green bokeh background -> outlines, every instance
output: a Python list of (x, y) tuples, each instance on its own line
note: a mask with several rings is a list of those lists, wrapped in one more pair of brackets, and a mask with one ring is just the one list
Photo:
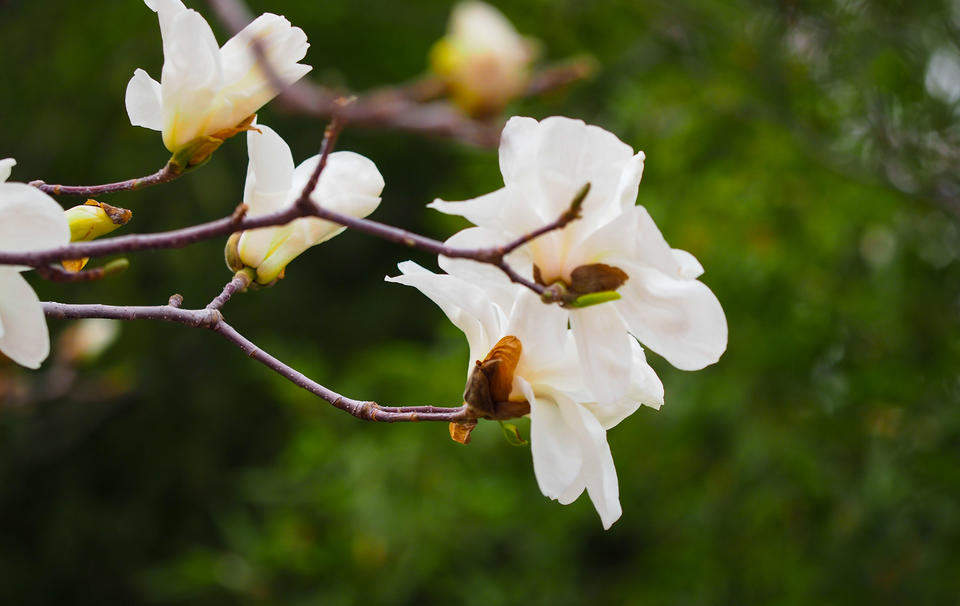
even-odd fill
[[(673, 245), (696, 253), (730, 321), (729, 349), (718, 364), (698, 373), (683, 373), (650, 356), (666, 388), (666, 404), (660, 412), (643, 409), (608, 434), (619, 474), (624, 517), (606, 533), (586, 497), (564, 508), (538, 492), (527, 448), (508, 445), (495, 424), (481, 424), (468, 447), (452, 444), (443, 425), (380, 425), (357, 421), (285, 382), (207, 331), (131, 322), (99, 362), (84, 366), (71, 393), (49, 398), (50, 374), (0, 367), (0, 380), (21, 390), (0, 405), (0, 604), (949, 604), (960, 596), (960, 231), (952, 210), (960, 203), (957, 104), (928, 94), (928, 61), (938, 49), (956, 53), (960, 12), (954, 2), (863, 1), (511, 0), (496, 2), (521, 31), (541, 39), (546, 60), (590, 52), (600, 62), (597, 77), (567, 93), (516, 104), (510, 114), (575, 116), (606, 127), (648, 156), (640, 197)], [(158, 135), (129, 125), (123, 106), (123, 88), (136, 66), (158, 76), (162, 60), (156, 16), (137, 0), (8, 0), (0, 3), (0, 155), (18, 158), (14, 179), (95, 184), (152, 172), (167, 159)], [(349, 232), (299, 258), (277, 287), (236, 297), (225, 311), (231, 322), (261, 346), (338, 391), (387, 403), (457, 403), (467, 360), (466, 340), (416, 291), (382, 282), (408, 251)], [(430, 44), (442, 33), (450, 4), (438, 1), (340, 0), (261, 0), (251, 7), (284, 14), (309, 34), (315, 79), (357, 90), (410, 79), (422, 72)], [(444, 238), (464, 224), (423, 208), (434, 196), (461, 200), (499, 187), (496, 153), (404, 134), (350, 130), (339, 145), (374, 159), (388, 183), (376, 219)], [(222, 240), (180, 250), (136, 254), (124, 276), (85, 286), (33, 282), (45, 300), (157, 305), (178, 291), (190, 306), (204, 305), (230, 276), (221, 260)], [(239, 138), (226, 144), (207, 166), (170, 185), (103, 199), (135, 211), (127, 232), (161, 231), (223, 216), (239, 202), (247, 158)], [(299, 160), (316, 152), (324, 125), (267, 108), (260, 117), (285, 136)]]

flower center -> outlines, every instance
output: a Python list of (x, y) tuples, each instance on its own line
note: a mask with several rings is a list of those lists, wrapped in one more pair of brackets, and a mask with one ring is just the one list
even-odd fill
[(552, 290), (554, 299), (566, 307), (583, 307), (617, 299), (621, 296), (616, 292), (629, 278), (628, 274), (619, 268), (614, 266), (600, 263), (577, 266), (571, 273), (569, 281), (559, 277), (545, 280), (539, 267), (534, 264), (534, 278), (537, 283)]

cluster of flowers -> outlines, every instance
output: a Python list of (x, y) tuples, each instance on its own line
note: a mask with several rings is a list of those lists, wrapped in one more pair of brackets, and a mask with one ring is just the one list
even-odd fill
[[(408, 261), (400, 264), (401, 275), (387, 280), (415, 287), (435, 302), (468, 339), (470, 350), (465, 401), (479, 416), (496, 418), (497, 407), (518, 403), (529, 406), (534, 471), (542, 494), (567, 505), (587, 491), (606, 529), (621, 516), (618, 481), (605, 433), (643, 405), (658, 408), (663, 404), (663, 386), (647, 362), (640, 342), (681, 370), (696, 370), (717, 361), (727, 346), (727, 326), (722, 308), (710, 289), (697, 279), (704, 271), (692, 254), (669, 246), (644, 207), (635, 205), (645, 158), (610, 132), (574, 119), (513, 117), (502, 132), (499, 155), (504, 187), (466, 202), (434, 201), (431, 208), (464, 217), (475, 225), (452, 236), (446, 244), (464, 249), (504, 245), (551, 222), (581, 196), (580, 219), (526, 243), (509, 254), (508, 262), (522, 276), (562, 295), (560, 304), (545, 302), (528, 288), (511, 282), (497, 267), (471, 260), (439, 257), (440, 274)], [(165, 58), (160, 84), (138, 69), (127, 88), (126, 103), (131, 123), (162, 131), (164, 144), (185, 167), (201, 163), (226, 138), (246, 129), (249, 164), (243, 199), (252, 217), (283, 209), (297, 200), (320, 159), (316, 156), (295, 167), (290, 149), (278, 134), (253, 119), (253, 114), (275, 95), (248, 48), (257, 39), (285, 82), (294, 82), (311, 68), (299, 63), (308, 47), (304, 33), (280, 16), (264, 14), (220, 48), (205, 20), (178, 0), (144, 0), (159, 15)], [(232, 238), (228, 258), (233, 268), (251, 268), (260, 284), (274, 283), (290, 261), (310, 247), (339, 234), (343, 227), (307, 216), (282, 226), (254, 229)], [(71, 229), (60, 206), (40, 190), (18, 183), (1, 183), (0, 188), (0, 250), (30, 250), (69, 242)], [(49, 352), (47, 330), (40, 302), (20, 274), (24, 267), (0, 267), (0, 351), (24, 366), (37, 367)], [(373, 161), (351, 152), (333, 152), (311, 197), (317, 204), (362, 218), (377, 209), (384, 182)], [(496, 48), (509, 50), (505, 59), (485, 58), (480, 64), (501, 66), (529, 60), (527, 48), (499, 13), (475, 3), (455, 12), (450, 34), (439, 51), (448, 74), (455, 57), (483, 44), (464, 15), (479, 14), (480, 27), (495, 32)], [(473, 88), (477, 60), (460, 59), (471, 66), (456, 89), (478, 104)], [(0, 161), (0, 183), (7, 179), (13, 160)]]

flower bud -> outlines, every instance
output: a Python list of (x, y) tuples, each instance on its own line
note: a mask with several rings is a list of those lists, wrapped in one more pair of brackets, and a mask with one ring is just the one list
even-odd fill
[[(89, 241), (110, 233), (129, 222), (132, 217), (132, 211), (89, 199), (83, 205), (79, 205), (64, 211), (70, 230), (71, 242)], [(63, 260), (63, 266), (70, 271), (79, 271), (86, 265), (88, 259)]]
[(100, 356), (118, 337), (120, 329), (120, 322), (114, 320), (100, 319), (82, 319), (72, 324), (60, 335), (56, 349), (58, 358), (68, 363), (91, 362)]
[[(279, 135), (267, 126), (257, 125), (257, 130), (247, 133), (250, 160), (244, 197), (249, 217), (256, 217), (295, 204), (306, 186), (320, 159), (317, 155), (295, 167), (290, 149)], [(235, 241), (232, 237), (226, 252), (227, 262), (231, 269), (246, 267), (256, 270), (256, 284), (268, 285), (283, 277), (286, 266), (304, 251), (341, 233), (345, 228), (340, 225), (314, 217), (302, 217), (285, 225), (246, 230)], [(310, 199), (328, 209), (357, 218), (366, 217), (379, 206), (384, 179), (372, 161), (356, 153), (341, 151), (330, 154)]]
[(430, 53), (431, 68), (447, 85), (455, 103), (471, 115), (479, 116), (497, 113), (524, 90), (529, 80), (531, 63), (535, 55), (535, 44), (519, 35), (510, 22), (495, 8), (482, 2), (468, 1), (455, 6), (451, 15), (447, 35), (435, 44)]

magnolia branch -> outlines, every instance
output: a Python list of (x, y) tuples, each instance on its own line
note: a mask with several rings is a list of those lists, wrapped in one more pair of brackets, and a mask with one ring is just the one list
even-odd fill
[[(225, 321), (220, 308), (243, 280), (235, 278), (228, 284), (223, 293), (202, 309), (181, 309), (182, 297), (171, 297), (171, 304), (156, 306), (117, 306), (93, 304), (80, 304), (76, 305), (51, 302), (43, 302), (44, 313), (50, 318), (67, 319), (99, 318), (130, 321), (137, 320), (151, 320), (175, 323), (194, 328), (204, 328), (212, 330), (240, 349), (247, 355), (301, 388), (321, 398), (335, 407), (360, 419), (381, 422), (410, 422), (427, 421), (460, 422), (475, 420), (474, 414), (469, 411), (466, 405), (455, 407), (421, 406), (404, 406), (398, 407), (382, 406), (372, 401), (362, 401), (346, 397), (318, 383), (261, 349)], [(518, 409), (512, 412), (524, 412)]]
[[(561, 229), (579, 216), (579, 208), (586, 193), (586, 188), (575, 197), (570, 206), (557, 220), (506, 245), (483, 248), (459, 248), (449, 246), (440, 241), (399, 228), (367, 219), (357, 218), (330, 210), (318, 204), (308, 195), (301, 195), (297, 202), (286, 209), (255, 217), (245, 217), (243, 204), (233, 215), (217, 220), (181, 229), (153, 234), (136, 234), (86, 242), (78, 242), (43, 250), (16, 252), (0, 251), (0, 265), (25, 265), (36, 268), (67, 259), (75, 259), (138, 251), (181, 248), (190, 244), (250, 229), (286, 224), (298, 218), (311, 216), (327, 220), (369, 235), (410, 248), (451, 258), (461, 258), (494, 265), (503, 271), (511, 281), (520, 284), (549, 299), (550, 294), (545, 287), (524, 277), (509, 266), (505, 259), (506, 255), (525, 243), (550, 231)], [(318, 162), (318, 169), (311, 181), (315, 184), (323, 165)], [(331, 146), (325, 144), (324, 149), (329, 150)]]
[(183, 170), (172, 163), (169, 163), (152, 175), (108, 184), (88, 186), (75, 186), (47, 184), (41, 180), (30, 181), (29, 185), (33, 186), (48, 194), (84, 197), (92, 197), (124, 191), (131, 191), (172, 181), (183, 174)]

